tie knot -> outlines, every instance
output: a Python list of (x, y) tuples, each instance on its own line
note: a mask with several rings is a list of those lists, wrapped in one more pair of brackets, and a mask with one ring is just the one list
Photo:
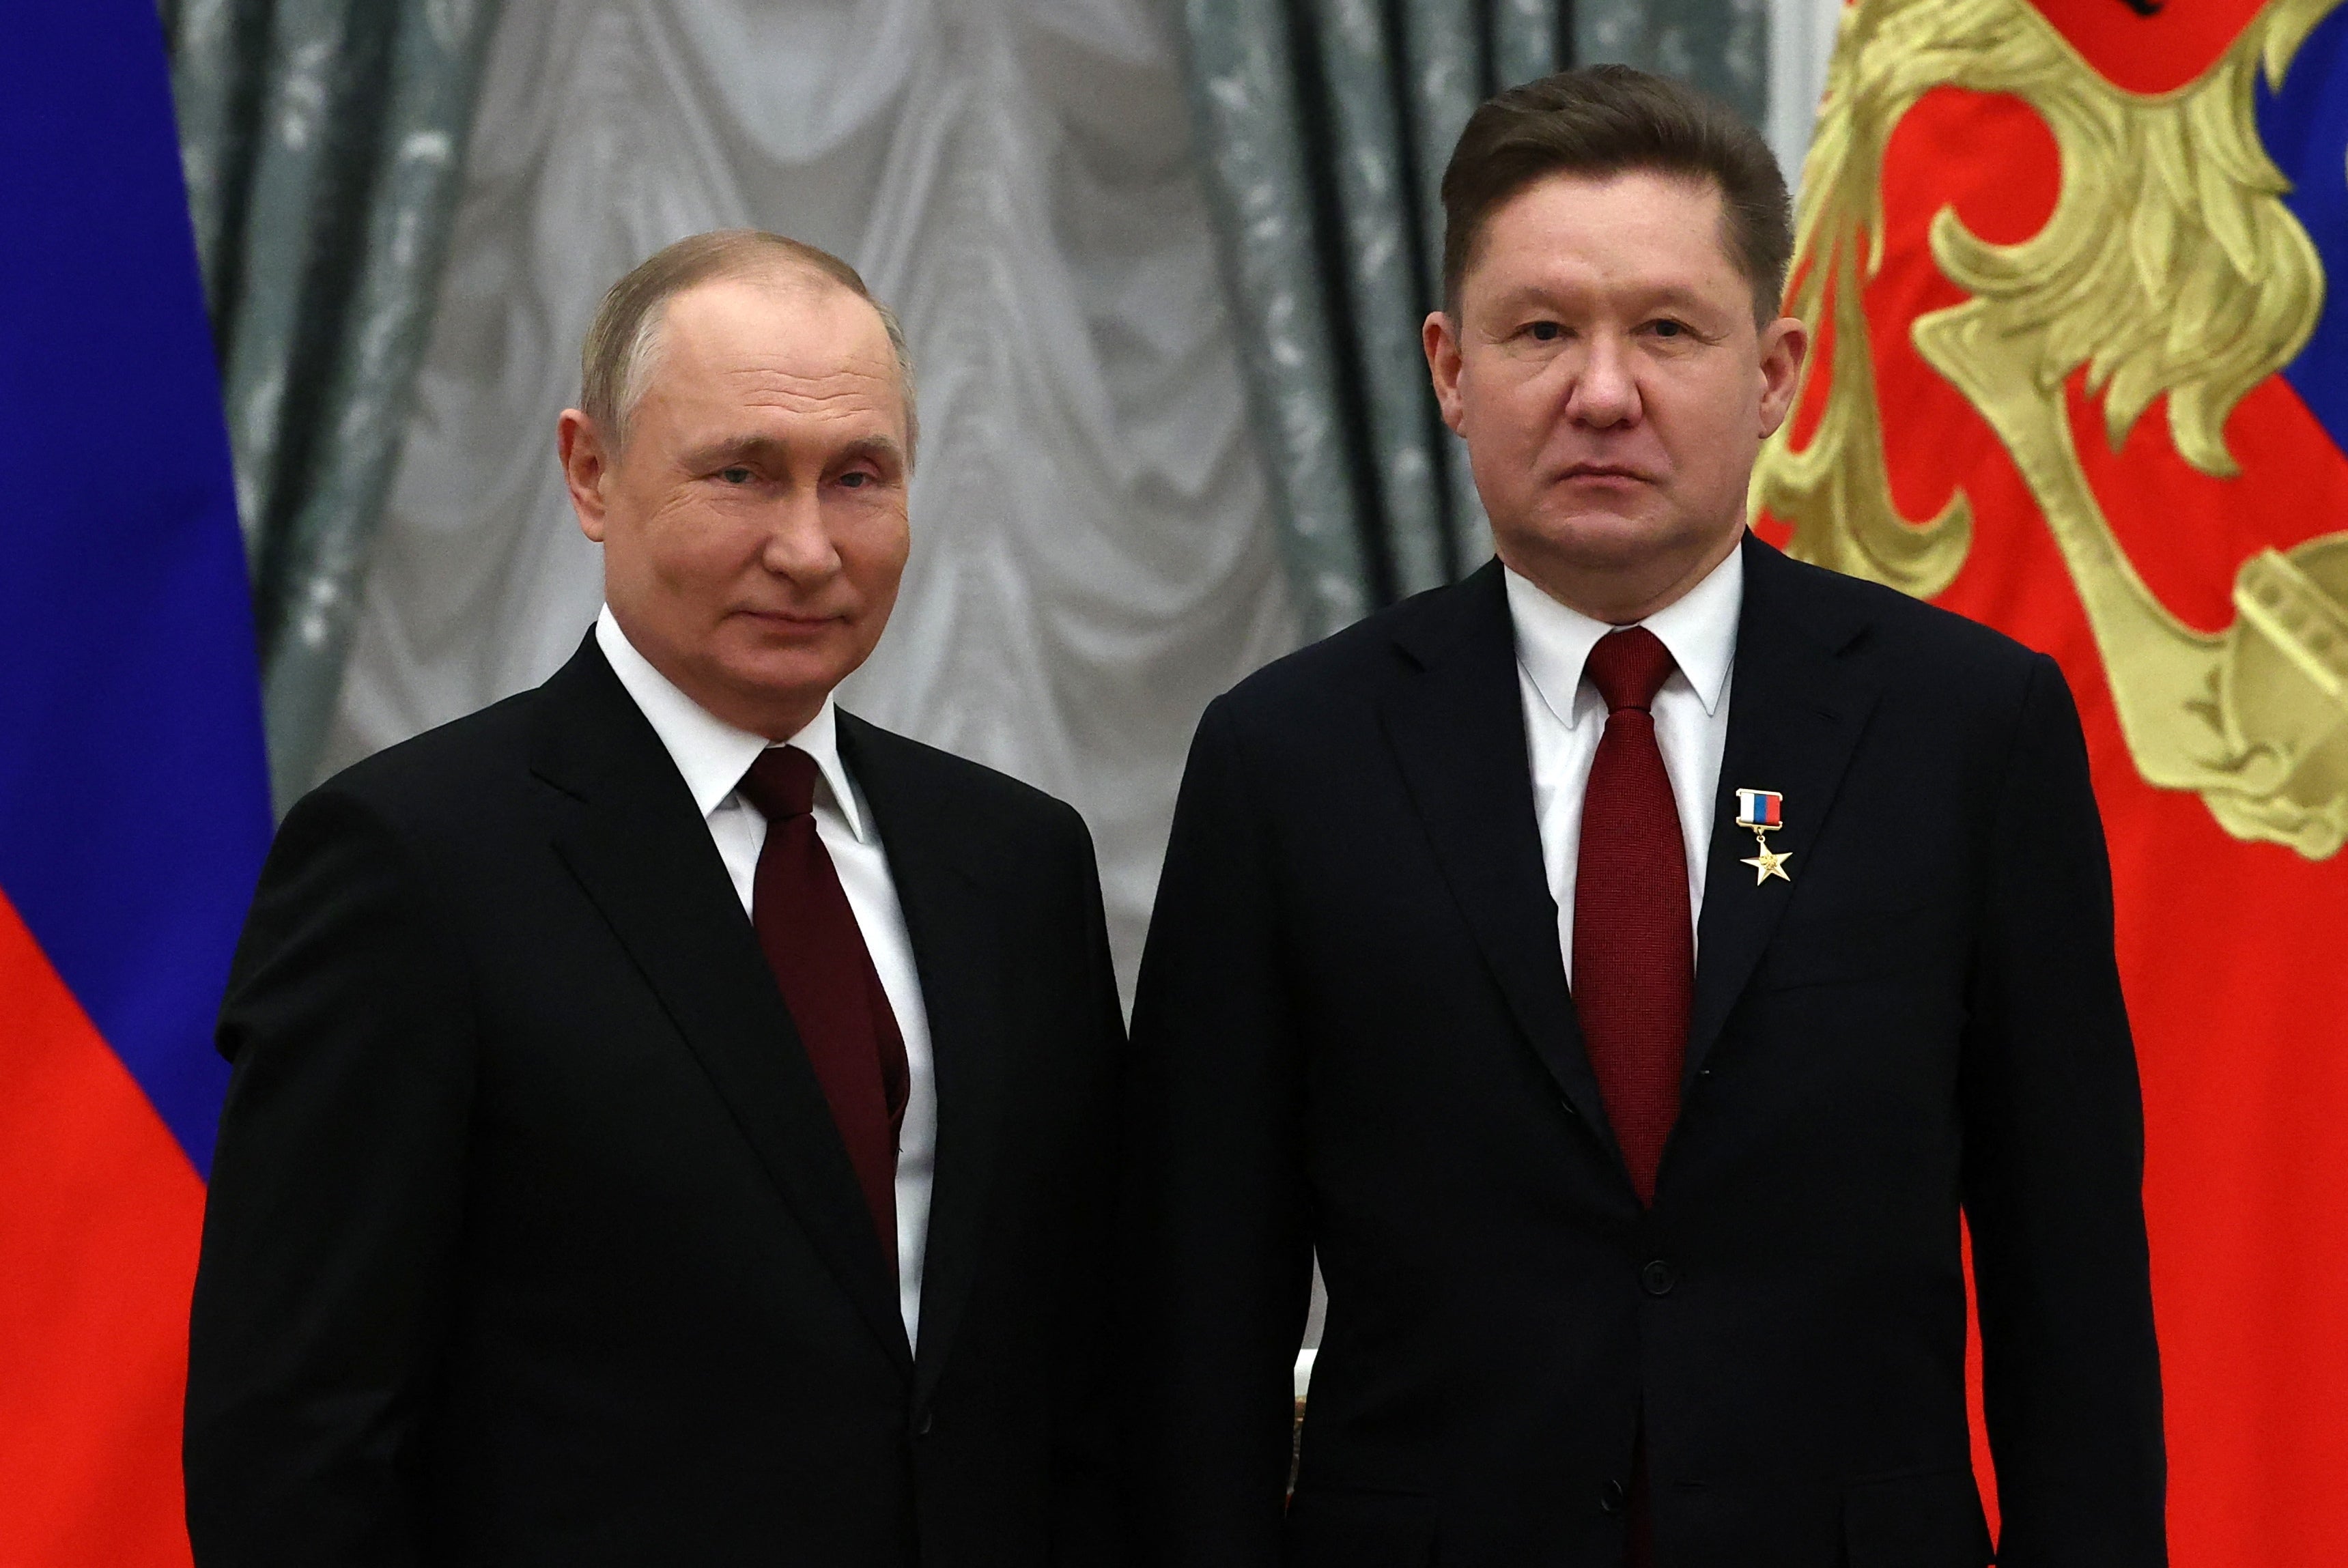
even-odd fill
[(1588, 657), (1584, 672), (1601, 693), (1610, 711), (1628, 708), (1646, 711), (1667, 677), (1677, 667), (1669, 651), (1653, 633), (1642, 626), (1613, 630), (1599, 640)]
[(768, 746), (752, 764), (736, 788), (770, 823), (792, 816), (808, 815), (812, 809), (818, 766), (812, 755), (794, 746)]

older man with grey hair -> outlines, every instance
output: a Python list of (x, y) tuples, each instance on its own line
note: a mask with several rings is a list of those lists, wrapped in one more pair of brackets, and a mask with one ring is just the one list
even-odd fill
[(273, 1564), (1083, 1564), (1110, 1560), (1113, 1532), (1096, 1429), (1113, 1080), (1123, 1039), (1089, 835), (1071, 808), (997, 774), (870, 725), (835, 706), (832, 692), (874, 649), (908, 556), (914, 398), (901, 332), (844, 261), (777, 235), (730, 231), (680, 241), (613, 287), (586, 341), (581, 405), (560, 416), (559, 448), (581, 528), (604, 547), (607, 604), (574, 657), (543, 686), (363, 762), (301, 801), (279, 834), (240, 950), (218, 1039), (235, 1066), (215, 1166), (193, 1317), (185, 1450), (191, 1533), (203, 1568)]

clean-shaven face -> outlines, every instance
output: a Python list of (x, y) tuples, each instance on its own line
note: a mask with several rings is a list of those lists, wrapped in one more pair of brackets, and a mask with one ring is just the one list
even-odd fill
[(907, 432), (903, 395), (885, 327), (872, 305), (829, 282), (787, 277), (769, 281), (721, 280), (689, 289), (668, 302), (647, 383), (615, 453), (575, 410), (563, 417), (563, 456), (582, 530), (604, 546), (607, 602), (632, 643), (673, 682), (722, 720), (773, 738), (788, 738), (816, 714), (825, 696), (871, 653), (893, 606), (909, 548)]
[(1756, 325), (1752, 288), (1725, 249), (1721, 191), (1711, 181), (1636, 170), (1607, 178), (1550, 175), (1515, 195), (1488, 217), (1461, 282), (1456, 320), (1440, 312), (1426, 320), (1426, 347), (1446, 422), (1464, 438), (1501, 559), (1560, 598), (1604, 597), (1608, 583), (1645, 585), (1622, 603), (1581, 605), (1596, 613), (1633, 610), (1640, 594), (1667, 587), (1673, 598), (1734, 548), (1743, 528), (1747, 482), (1761, 443), (1786, 416), (1806, 340), (1798, 321)]

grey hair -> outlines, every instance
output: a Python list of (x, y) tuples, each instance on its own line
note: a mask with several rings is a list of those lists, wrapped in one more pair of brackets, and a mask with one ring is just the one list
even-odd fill
[(582, 343), (581, 407), (616, 449), (624, 445), (626, 425), (644, 395), (659, 350), (666, 306), (675, 296), (701, 283), (726, 279), (759, 279), (793, 272), (840, 287), (874, 308), (883, 325), (895, 362), (905, 415), (908, 468), (911, 466), (919, 435), (914, 369), (902, 326), (892, 310), (873, 296), (854, 267), (829, 252), (786, 237), (757, 230), (733, 229), (696, 234), (665, 246), (615, 282), (603, 297)]

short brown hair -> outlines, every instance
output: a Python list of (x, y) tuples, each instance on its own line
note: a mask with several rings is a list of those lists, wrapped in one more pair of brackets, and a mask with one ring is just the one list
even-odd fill
[(624, 444), (626, 422), (642, 395), (668, 302), (698, 284), (723, 279), (758, 279), (793, 272), (835, 284), (871, 305), (883, 323), (895, 360), (904, 402), (909, 467), (918, 431), (912, 367), (904, 334), (895, 314), (871, 295), (857, 270), (831, 253), (784, 236), (750, 229), (732, 229), (693, 235), (663, 248), (619, 280), (604, 295), (582, 343), (581, 407), (615, 448)]
[(1724, 196), (1724, 248), (1753, 291), (1756, 323), (1777, 316), (1794, 243), (1787, 182), (1766, 142), (1729, 107), (1684, 83), (1619, 65), (1601, 65), (1564, 71), (1501, 93), (1478, 108), (1463, 130), (1441, 183), (1446, 221), (1442, 282), (1445, 309), (1457, 315), (1461, 286), (1483, 229), (1494, 212), (1528, 187), (1552, 174), (1570, 174), (1601, 179), (1638, 169), (1711, 182)]

